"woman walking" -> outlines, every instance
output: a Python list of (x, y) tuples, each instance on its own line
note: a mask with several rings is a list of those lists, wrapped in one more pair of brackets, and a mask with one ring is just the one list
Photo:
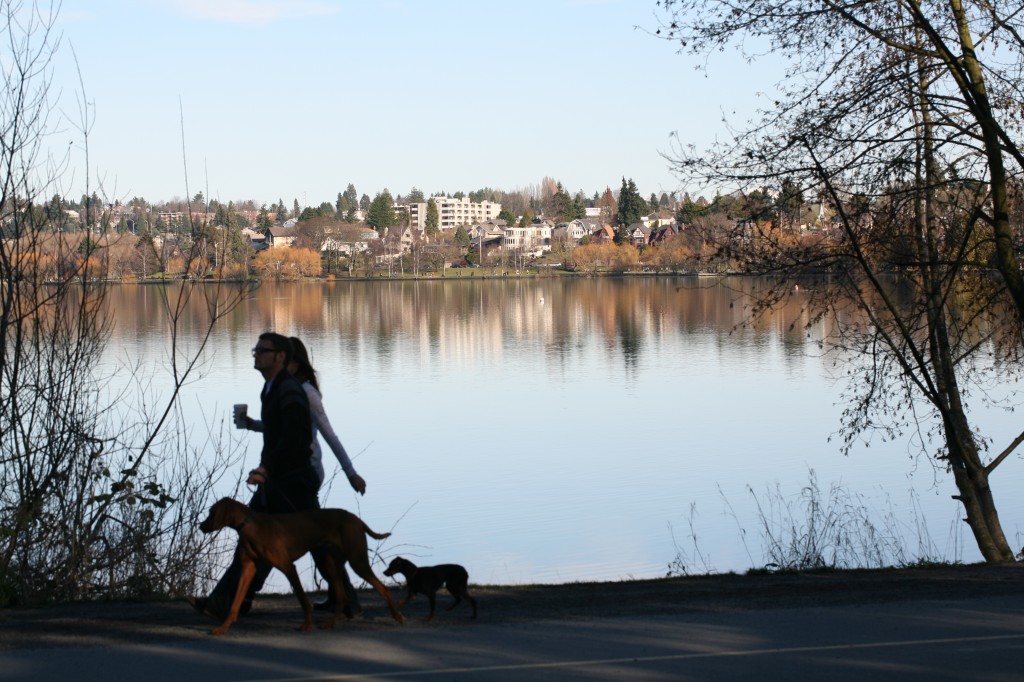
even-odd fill
[[(345, 449), (333, 428), (325, 412), (317, 378), (317, 373), (311, 364), (307, 348), (298, 337), (290, 337), (292, 351), (287, 369), (301, 384), (307, 395), (312, 426), (312, 450), (311, 463), (316, 471), (319, 487), (325, 479), (325, 473), (318, 434), (322, 436), (343, 469), (352, 488), (361, 495), (365, 494), (366, 482), (356, 471)], [(357, 594), (345, 569), (339, 572), (343, 585), (346, 596), (345, 615), (351, 618), (361, 612)], [(333, 611), (335, 607), (333, 596), (333, 586), (328, 583), (328, 600), (313, 605), (318, 609)], [(263, 431), (262, 421), (247, 418), (243, 427), (255, 431)]]

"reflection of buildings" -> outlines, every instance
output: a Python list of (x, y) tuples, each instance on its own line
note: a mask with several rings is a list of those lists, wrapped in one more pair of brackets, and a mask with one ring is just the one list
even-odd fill
[[(246, 355), (258, 334), (271, 328), (310, 337), (318, 358), (334, 353), (335, 361), (353, 367), (368, 357), (394, 356), (393, 370), (400, 372), (408, 359), (443, 372), (453, 367), (538, 362), (560, 367), (592, 351), (594, 343), (633, 361), (670, 354), (678, 344), (729, 343), (742, 352), (758, 354), (771, 347), (799, 348), (816, 342), (831, 331), (832, 319), (813, 324), (797, 297), (752, 323), (742, 299), (750, 297), (755, 278), (742, 278), (721, 286), (682, 286), (677, 278), (659, 278), (625, 283), (600, 278), (591, 280), (494, 279), (483, 282), (383, 282), (356, 286), (319, 283), (265, 284), (221, 321), (208, 352), (225, 353), (232, 371), (248, 367), (252, 359)], [(154, 286), (123, 286), (111, 290), (112, 335), (106, 353), (111, 361), (130, 349), (142, 348), (159, 362), (165, 361), (169, 340), (163, 294), (175, 295), (181, 283), (161, 289)], [(197, 348), (210, 309), (204, 295), (190, 297), (181, 320), (181, 347)], [(802, 362), (803, 353), (787, 352), (794, 362)]]

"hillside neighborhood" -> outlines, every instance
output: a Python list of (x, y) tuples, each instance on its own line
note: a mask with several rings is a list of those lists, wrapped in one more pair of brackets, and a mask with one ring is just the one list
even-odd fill
[(387, 191), (356, 201), (353, 190), (333, 204), (301, 208), (296, 200), (290, 212), (281, 202), (262, 208), (206, 201), (200, 192), (191, 201), (154, 208), (140, 201), (106, 204), (85, 198), (73, 207), (58, 196), (39, 210), (38, 220), (51, 224), (53, 238), (40, 244), (43, 264), (58, 273), (84, 265), (86, 276), (118, 281), (174, 279), (290, 279), (325, 276), (434, 276), (450, 268), (491, 267), (506, 273), (541, 266), (579, 272), (721, 272), (736, 271), (720, 247), (757, 226), (803, 236), (826, 233), (831, 215), (825, 205), (769, 190), (690, 200), (689, 195), (642, 198), (631, 181), (623, 180), (622, 189), (586, 200), (580, 192), (573, 198), (556, 182), (544, 196), (526, 203), (513, 196), (515, 214), (501, 202), (479, 195), (424, 195), (416, 190), (396, 201)]

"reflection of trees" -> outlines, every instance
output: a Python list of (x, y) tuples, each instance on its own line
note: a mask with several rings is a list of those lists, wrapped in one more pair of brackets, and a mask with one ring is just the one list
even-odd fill
[[(689, 278), (645, 278), (636, 280), (615, 278), (522, 280), (513, 278), (496, 280), (410, 281), (264, 284), (246, 305), (232, 312), (226, 327), (243, 343), (255, 332), (270, 329), (286, 330), (321, 329), (337, 335), (340, 347), (370, 345), (378, 353), (391, 353), (402, 339), (422, 339), (426, 350), (435, 350), (448, 357), (469, 357), (502, 353), (508, 345), (530, 344), (568, 357), (593, 335), (602, 340), (608, 349), (620, 351), (630, 365), (638, 364), (654, 339), (669, 334), (683, 336), (711, 331), (729, 336), (728, 343), (763, 345), (773, 337), (792, 352), (818, 339), (808, 337), (806, 312), (796, 300), (787, 301), (770, 314), (753, 322), (746, 319), (742, 309), (760, 285), (756, 278), (699, 279)], [(115, 315), (141, 316), (138, 324), (147, 329), (160, 328), (162, 318), (158, 300), (147, 287), (123, 287), (113, 307)], [(197, 298), (195, 310), (187, 311), (180, 323), (184, 330), (201, 325), (206, 311)]]

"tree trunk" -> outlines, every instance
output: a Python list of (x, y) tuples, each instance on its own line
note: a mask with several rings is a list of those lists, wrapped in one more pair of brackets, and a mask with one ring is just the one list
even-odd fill
[(929, 334), (927, 348), (932, 369), (931, 398), (942, 417), (949, 462), (959, 494), (953, 497), (964, 505), (966, 518), (983, 558), (988, 562), (1012, 561), (1014, 557), (1003, 532), (988, 481), (988, 474), (981, 461), (977, 447), (962, 401), (956, 369), (955, 352), (950, 341), (947, 305), (949, 295), (943, 283), (960, 268), (955, 263), (951, 266), (938, 256), (937, 236), (942, 230), (942, 222), (935, 212), (935, 193), (940, 184), (940, 170), (935, 156), (933, 123), (928, 100), (930, 95), (926, 59), (919, 55), (918, 65), (921, 76), (916, 83), (920, 97), (917, 110), (920, 134), (917, 184), (920, 189), (920, 197), (916, 206), (918, 260), (921, 264), (921, 279), (926, 299), (925, 307)]
[(965, 521), (971, 529), (983, 558), (988, 562), (1011, 562), (1016, 559), (1003, 532), (989, 483), (988, 474), (980, 464), (976, 445), (969, 431), (962, 431), (967, 426), (961, 415), (953, 414), (946, 422), (947, 443), (950, 447), (949, 458), (959, 495), (953, 497), (963, 504), (966, 514)]

